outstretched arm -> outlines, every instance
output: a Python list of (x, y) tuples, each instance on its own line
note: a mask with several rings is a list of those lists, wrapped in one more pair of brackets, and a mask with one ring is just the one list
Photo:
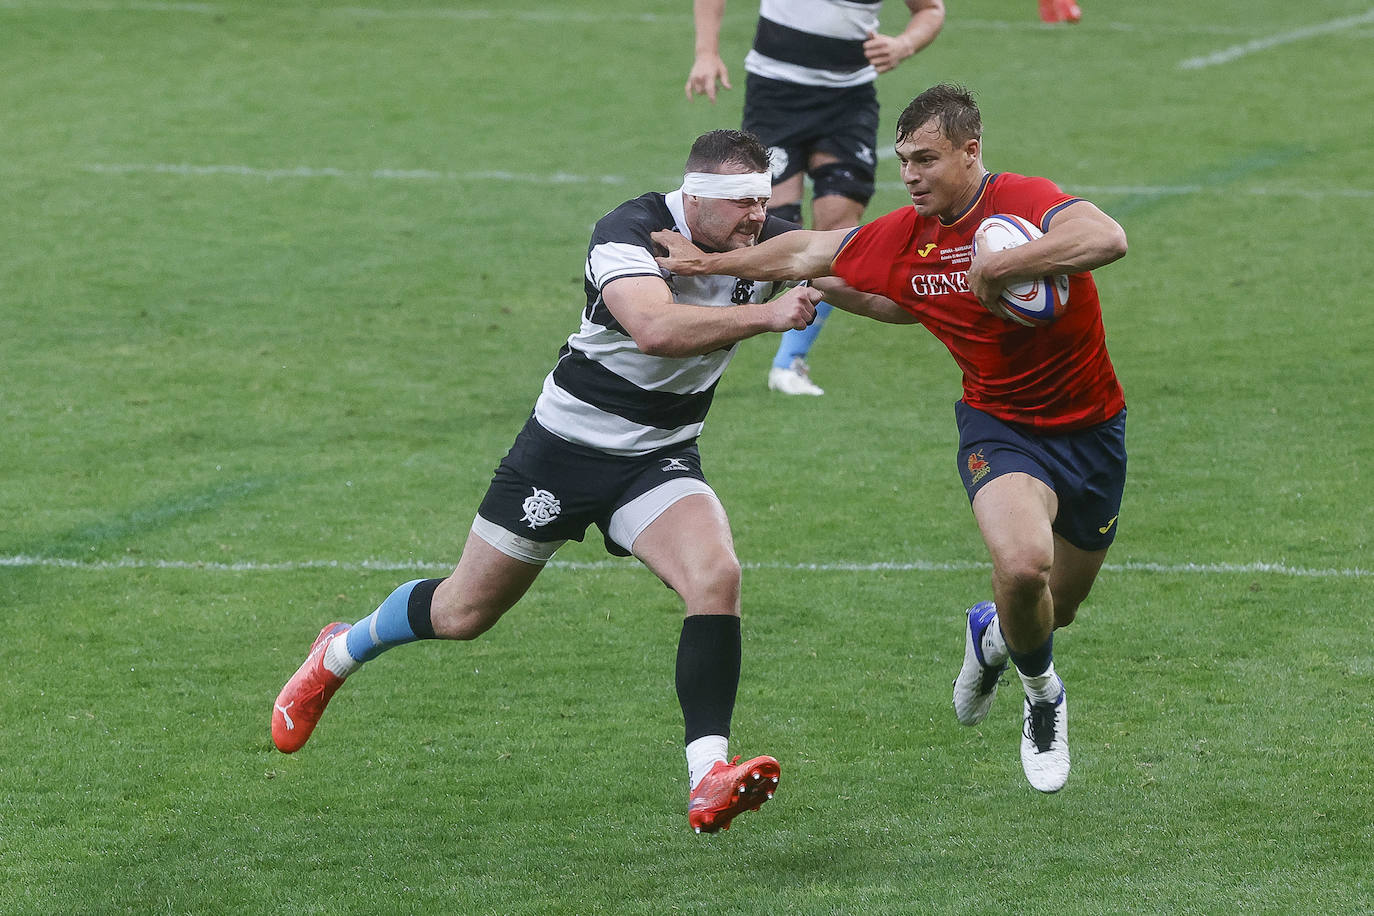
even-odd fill
[(824, 277), (812, 281), (811, 286), (824, 294), (824, 300), (849, 312), (883, 322), (898, 324), (909, 324), (918, 322), (917, 317), (899, 306), (895, 301), (878, 294), (862, 292), (851, 287), (838, 277)]
[(717, 91), (716, 84), (718, 79), (724, 89), (731, 89), (728, 70), (719, 53), (719, 36), (725, 8), (725, 0), (695, 0), (693, 7), (695, 35), (694, 61), (685, 88), (686, 95), (689, 101), (697, 94), (703, 94), (715, 103)]
[(864, 45), (865, 56), (880, 74), (893, 69), (905, 59), (914, 55), (932, 43), (941, 30), (945, 17), (944, 0), (906, 0), (906, 4), (913, 15), (901, 33), (895, 36), (887, 36), (872, 31)]
[(669, 230), (655, 231), (651, 239), (668, 253), (665, 257), (655, 257), (660, 266), (680, 275), (696, 275), (717, 274), (755, 280), (790, 280), (811, 279), (831, 275), (834, 258), (852, 228), (826, 231), (796, 230), (783, 233), (759, 244), (723, 252), (710, 253), (704, 252), (677, 232)]
[(730, 307), (701, 306), (674, 301), (666, 283), (658, 277), (634, 276), (611, 281), (601, 289), (605, 304), (642, 352), (648, 355), (678, 358), (704, 354), (765, 332), (778, 332), (806, 327), (815, 319), (815, 303), (822, 297), (819, 292), (805, 287), (795, 288), (768, 302), (743, 304)]

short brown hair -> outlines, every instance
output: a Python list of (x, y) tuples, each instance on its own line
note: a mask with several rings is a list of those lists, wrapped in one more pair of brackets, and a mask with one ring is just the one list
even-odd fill
[(702, 135), (694, 142), (686, 162), (685, 172), (716, 172), (724, 165), (736, 165), (753, 172), (764, 172), (769, 170), (769, 153), (756, 136), (745, 131), (726, 129), (719, 129)]
[(899, 116), (896, 128), (896, 140), (898, 144), (931, 120), (937, 120), (944, 137), (957, 147), (972, 139), (981, 139), (982, 125), (980, 112), (971, 92), (962, 86), (951, 83), (941, 83), (926, 90), (912, 100)]

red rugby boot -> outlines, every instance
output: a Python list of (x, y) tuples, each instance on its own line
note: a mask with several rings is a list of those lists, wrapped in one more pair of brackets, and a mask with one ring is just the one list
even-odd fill
[(272, 738), (277, 748), (284, 753), (291, 753), (301, 748), (311, 735), (330, 699), (344, 680), (326, 669), (323, 664), (325, 649), (334, 638), (342, 637), (351, 627), (347, 623), (335, 622), (324, 627), (313, 643), (306, 659), (282, 689), (274, 704), (271, 721)]
[(768, 755), (757, 757), (738, 765), (739, 755), (728, 764), (723, 761), (716, 762), (691, 793), (689, 800), (689, 825), (698, 833), (711, 833), (728, 829), (733, 818), (743, 812), (756, 810), (773, 797), (779, 782), (780, 767), (777, 761)]
[(1039, 15), (1042, 21), (1048, 23), (1057, 23), (1061, 22), (1076, 23), (1081, 20), (1081, 9), (1074, 0), (1038, 0)]

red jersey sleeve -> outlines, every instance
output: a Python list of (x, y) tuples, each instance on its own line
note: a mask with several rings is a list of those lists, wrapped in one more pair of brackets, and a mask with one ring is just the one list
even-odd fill
[(883, 216), (855, 230), (841, 247), (832, 264), (833, 273), (852, 287), (863, 292), (874, 293), (893, 298), (893, 283), (900, 283), (900, 254), (910, 243), (916, 219), (915, 209), (907, 207)]
[(1030, 220), (1044, 233), (1052, 216), (1065, 206), (1081, 199), (1063, 192), (1052, 180), (1041, 177), (1024, 176), (1012, 173), (1000, 173), (992, 191), (992, 197), (995, 202), (996, 212), (1016, 214)]

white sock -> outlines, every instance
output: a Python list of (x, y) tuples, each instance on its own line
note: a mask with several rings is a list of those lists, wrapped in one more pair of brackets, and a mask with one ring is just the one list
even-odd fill
[(985, 629), (981, 637), (979, 646), (986, 664), (995, 666), (1005, 663), (1009, 657), (1008, 648), (1001, 631), (999, 619), (995, 616)]
[(345, 678), (363, 664), (354, 659), (347, 649), (346, 639), (341, 637), (335, 637), (327, 644), (323, 659), (324, 667), (339, 678)]
[(1057, 701), (1063, 689), (1062, 683), (1056, 673), (1052, 662), (1043, 674), (1035, 676), (1020, 675), (1026, 694), (1033, 703)]
[(724, 761), (728, 759), (728, 738), (717, 735), (708, 735), (694, 740), (686, 746), (686, 757), (689, 770), (690, 788), (695, 789), (701, 780), (717, 761)]

